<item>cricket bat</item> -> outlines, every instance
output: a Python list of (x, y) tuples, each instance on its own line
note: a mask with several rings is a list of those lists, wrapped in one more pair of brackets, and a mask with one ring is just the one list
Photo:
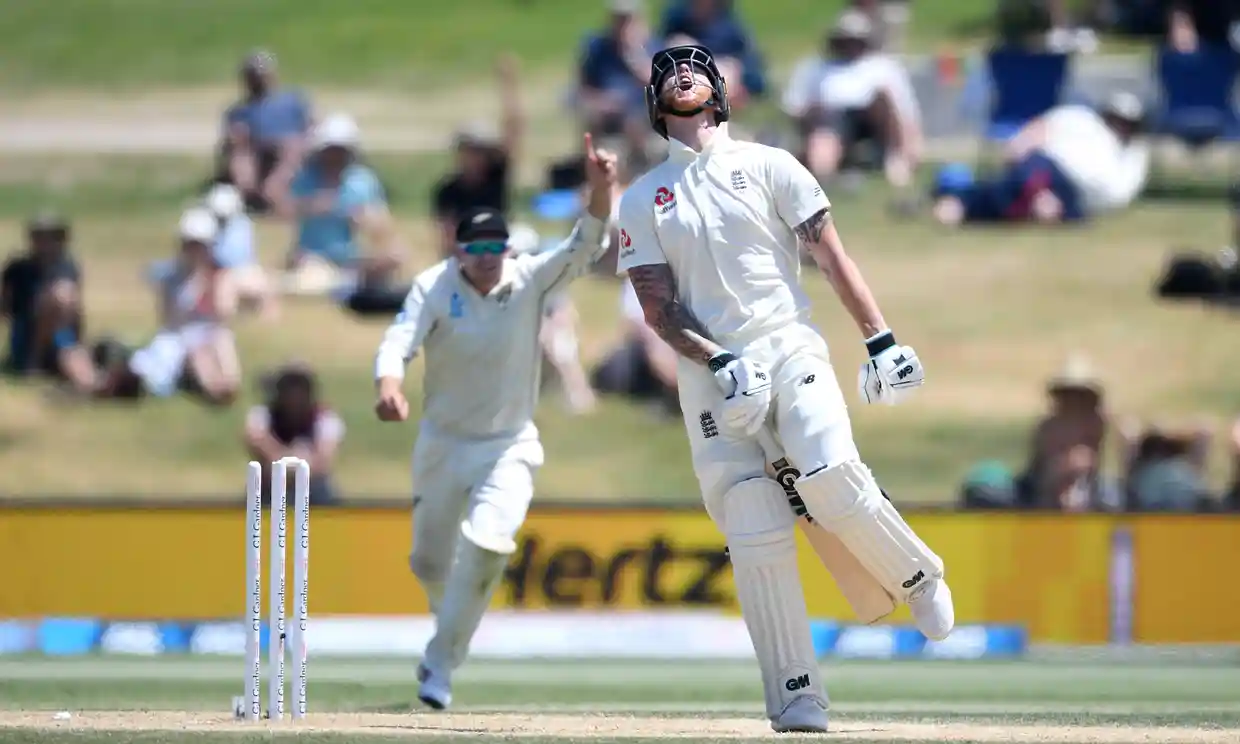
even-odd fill
[(835, 535), (810, 519), (807, 509), (795, 488), (795, 481), (802, 474), (789, 461), (772, 433), (764, 426), (758, 434), (759, 443), (775, 473), (775, 478), (784, 489), (795, 512), (800, 529), (860, 621), (868, 625), (877, 622), (895, 611), (898, 603)]

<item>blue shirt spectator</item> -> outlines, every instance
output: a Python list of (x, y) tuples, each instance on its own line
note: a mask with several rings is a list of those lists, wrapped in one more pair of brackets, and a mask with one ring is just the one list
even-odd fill
[(228, 109), (225, 115), (225, 130), (237, 124), (244, 125), (254, 149), (277, 148), (286, 138), (304, 135), (310, 126), (310, 108), (305, 98), (298, 90), (280, 89), (236, 103)]
[(647, 81), (650, 57), (655, 50), (641, 16), (641, 3), (636, 0), (610, 0), (610, 23), (605, 30), (588, 38), (583, 46), (579, 66), (579, 98), (577, 102), (584, 115), (587, 128), (598, 136), (617, 134), (624, 126), (624, 121), (635, 118), (645, 122), (645, 106), (643, 88)]
[(741, 83), (751, 96), (761, 96), (767, 87), (763, 60), (750, 39), (748, 32), (734, 12), (731, 1), (726, 0), (677, 0), (670, 4), (663, 18), (661, 32), (664, 39), (676, 36), (687, 36), (711, 50), (716, 58), (733, 58), (742, 64)]
[[(383, 206), (386, 202), (384, 192), (377, 176), (368, 166), (353, 162), (346, 166), (340, 177), (339, 184), (329, 205), (321, 210), (300, 211), (298, 249), (302, 252), (316, 255), (338, 266), (352, 266), (362, 255), (356, 240), (354, 218), (358, 210), (371, 206)], [(319, 198), (330, 188), (315, 159), (311, 157), (297, 175), (292, 184), (292, 196), (299, 201)]]
[(221, 269), (237, 268), (254, 264), (256, 260), (254, 245), (254, 232), (252, 220), (246, 214), (239, 214), (229, 219), (223, 226), (212, 253), (216, 263)]
[[(580, 68), (581, 86), (586, 89), (612, 94), (626, 101), (642, 101), (642, 81), (638, 81), (620, 48), (619, 41), (609, 34), (601, 34), (589, 38), (585, 45)], [(654, 50), (645, 45), (641, 49), (648, 56), (652, 55)]]

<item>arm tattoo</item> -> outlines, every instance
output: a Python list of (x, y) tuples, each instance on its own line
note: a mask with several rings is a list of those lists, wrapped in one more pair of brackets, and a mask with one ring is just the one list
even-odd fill
[(824, 207), (795, 228), (794, 232), (808, 247), (820, 242), (825, 228), (830, 222), (831, 217), (829, 207)]
[(703, 364), (722, 350), (710, 338), (705, 328), (676, 297), (676, 287), (671, 267), (666, 264), (635, 266), (628, 270), (628, 275), (645, 314), (649, 326), (680, 355)]

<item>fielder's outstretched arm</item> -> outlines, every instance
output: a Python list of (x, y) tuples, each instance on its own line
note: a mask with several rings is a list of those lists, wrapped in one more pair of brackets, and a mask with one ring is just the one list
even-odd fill
[(681, 356), (705, 366), (709, 360), (725, 350), (711, 340), (705, 328), (677, 298), (675, 280), (670, 266), (664, 263), (636, 266), (628, 268), (628, 275), (643, 311), (647, 324)]
[(559, 246), (535, 258), (534, 281), (548, 293), (561, 288), (587, 272), (592, 264), (604, 254), (608, 245), (604, 238), (607, 233), (606, 217), (600, 219), (588, 213), (578, 220), (570, 236)]

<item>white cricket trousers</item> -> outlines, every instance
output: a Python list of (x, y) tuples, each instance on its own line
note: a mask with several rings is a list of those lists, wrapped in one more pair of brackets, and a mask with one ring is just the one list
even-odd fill
[(515, 538), (525, 519), (533, 494), (534, 474), (543, 463), (544, 452), (533, 427), (519, 435), (485, 439), (467, 439), (445, 435), (423, 421), (413, 454), (413, 541), (409, 567), (424, 585), (443, 585), (452, 566), (459, 538), (464, 533), (476, 546), (493, 553), (508, 555), (515, 550)]
[[(773, 426), (789, 459), (803, 474), (860, 459), (854, 442), (847, 407), (828, 354), (826, 343), (814, 328), (796, 324), (732, 352), (765, 363), (771, 371), (773, 394), (769, 424)], [(757, 440), (730, 437), (722, 428), (722, 395), (711, 372), (705, 367), (682, 359), (679, 368), (679, 393), (695, 471), (707, 510), (720, 526), (719, 504), (734, 485), (749, 479), (765, 477), (767, 460)]]

